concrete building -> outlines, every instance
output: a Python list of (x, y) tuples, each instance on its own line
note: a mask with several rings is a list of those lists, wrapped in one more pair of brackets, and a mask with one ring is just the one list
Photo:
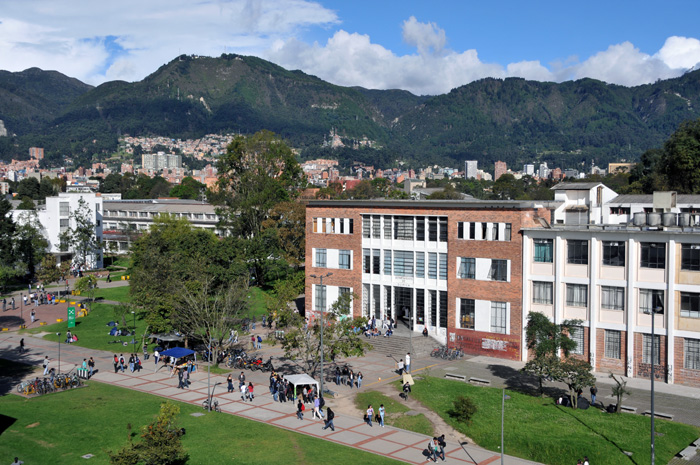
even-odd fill
[(186, 219), (191, 222), (194, 227), (209, 229), (220, 235), (220, 231), (217, 228), (219, 218), (213, 205), (193, 200), (171, 199), (151, 199), (127, 200), (109, 199), (104, 201), (104, 238), (106, 249), (116, 253), (124, 253), (128, 252), (131, 242), (137, 238), (139, 234), (147, 230), (156, 218), (162, 215), (168, 215), (180, 219)]
[[(588, 222), (568, 222), (568, 212), (563, 217), (563, 222), (555, 221), (550, 228), (523, 228), (523, 301), (524, 315), (534, 311), (543, 313), (558, 324), (567, 319), (582, 320), (573, 337), (578, 343), (576, 355), (589, 361), (596, 371), (608, 371), (630, 377), (650, 378), (651, 374), (651, 327), (652, 309), (661, 310), (655, 316), (655, 377), (661, 381), (700, 387), (700, 229), (694, 226), (697, 217), (692, 206), (700, 204), (700, 196), (681, 196), (675, 204), (672, 193), (657, 193), (656, 203), (653, 196), (620, 196), (607, 200), (607, 189), (591, 183), (584, 192), (581, 185), (569, 184), (556, 189), (556, 196), (582, 200), (591, 215)], [(603, 201), (601, 209), (593, 203)], [(523, 361), (529, 356), (523, 352)]]
[(142, 154), (142, 168), (148, 171), (158, 171), (166, 169), (172, 169), (181, 168), (182, 164), (182, 155), (167, 154), (163, 152), (154, 153)]
[[(520, 229), (540, 226), (539, 216), (549, 217), (549, 210), (534, 207), (530, 202), (506, 201), (497, 202), (475, 201), (374, 201), (312, 201), (307, 205), (306, 256), (306, 312), (312, 317), (333, 304), (341, 294), (352, 293), (356, 297), (352, 305), (352, 315), (382, 318), (388, 315), (419, 334), (426, 327), (430, 336), (440, 342), (462, 347), (469, 354), (484, 354), (513, 359), (522, 358), (522, 243)], [(321, 275), (333, 272), (321, 285), (311, 274)]]
[(465, 179), (477, 179), (478, 164), (477, 160), (468, 160), (466, 161), (465, 162)]
[(496, 161), (495, 164), (494, 181), (497, 181), (499, 178), (501, 176), (507, 172), (507, 166), (506, 162), (498, 161)]
[(29, 149), (29, 153), (30, 159), (33, 159), (40, 160), (44, 158), (44, 149), (39, 147), (30, 147)]

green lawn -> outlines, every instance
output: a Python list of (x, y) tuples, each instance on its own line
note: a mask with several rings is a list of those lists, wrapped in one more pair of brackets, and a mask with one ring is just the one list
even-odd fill
[(248, 291), (249, 301), (249, 313), (256, 316), (257, 321), (261, 321), (261, 317), (267, 313), (266, 296), (268, 292), (264, 290), (259, 287), (250, 287)]
[[(73, 465), (88, 462), (92, 465), (109, 465), (108, 451), (119, 449), (127, 444), (127, 424), (132, 424), (134, 433), (155, 418), (163, 398), (91, 381), (88, 387), (66, 391), (30, 399), (8, 394), (0, 399), (0, 426), (3, 432), (0, 436), (0, 456), (11, 461), (15, 455), (28, 464)], [(190, 416), (193, 412), (203, 413), (199, 406), (178, 403), (182, 409), (177, 423), (187, 431), (182, 438), (183, 446), (190, 455), (190, 465), (257, 464), (309, 464), (352, 463), (378, 465), (398, 463), (390, 459), (231, 415), (211, 412), (199, 417)], [(80, 457), (86, 454), (94, 454), (91, 459), (85, 460)]]
[[(72, 333), (78, 336), (78, 342), (73, 343), (77, 346), (114, 352), (119, 350), (124, 351), (123, 345), (118, 343), (111, 343), (107, 341), (118, 340), (126, 341), (130, 351), (132, 338), (123, 336), (118, 338), (109, 336), (109, 328), (106, 323), (115, 320), (113, 305), (99, 303), (95, 303), (92, 310), (87, 316), (76, 318), (76, 327), (71, 329)], [(59, 323), (27, 330), (31, 333), (48, 332), (44, 339), (56, 340), (56, 331), (65, 334), (67, 328), (67, 320)], [(137, 313), (136, 318), (136, 342), (135, 349), (140, 352), (141, 342), (140, 337), (146, 329), (146, 324)], [(133, 328), (133, 319), (130, 314), (126, 319), (126, 323), (129, 329)]]
[(385, 423), (396, 427), (430, 436), (434, 436), (434, 429), (432, 423), (422, 414), (408, 416), (404, 414), (411, 409), (401, 403), (376, 391), (359, 392), (355, 398), (355, 405), (361, 411), (366, 411), (368, 405), (372, 405), (375, 411), (378, 412), (379, 406), (383, 404), (386, 412), (385, 417)]
[(113, 301), (124, 302), (131, 302), (130, 286), (126, 286), (107, 288), (98, 288), (95, 292), (95, 299), (109, 300)]
[[(576, 410), (555, 405), (552, 399), (535, 397), (511, 391), (505, 391), (510, 397), (505, 404), (505, 453), (552, 465), (570, 465), (587, 455), (591, 462), (609, 465), (634, 463), (642, 465), (650, 463), (649, 444), (650, 419), (641, 415), (627, 414), (607, 414), (596, 409)], [(412, 395), (441, 416), (451, 425), (473, 439), (478, 445), (497, 452), (500, 446), (501, 408), (501, 389), (474, 386), (461, 382), (428, 377), (417, 381), (412, 388)], [(668, 463), (674, 455), (700, 436), (700, 428), (656, 419), (656, 431), (663, 434), (657, 437), (655, 445), (657, 463)], [(454, 399), (460, 395), (470, 397), (479, 407), (469, 426), (459, 422), (447, 415)], [(632, 460), (623, 451), (633, 452)]]

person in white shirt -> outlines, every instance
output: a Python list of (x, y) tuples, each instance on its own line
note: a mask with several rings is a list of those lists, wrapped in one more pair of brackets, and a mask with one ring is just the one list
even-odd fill
[(409, 353), (408, 352), (405, 358), (405, 371), (406, 373), (410, 373), (411, 357), (410, 351)]

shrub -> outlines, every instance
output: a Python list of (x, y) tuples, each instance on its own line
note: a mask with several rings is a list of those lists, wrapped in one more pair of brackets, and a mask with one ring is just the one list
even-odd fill
[(476, 413), (477, 409), (476, 405), (471, 398), (463, 396), (459, 396), (453, 403), (453, 409), (448, 413), (454, 418), (461, 422), (469, 424), (473, 415)]

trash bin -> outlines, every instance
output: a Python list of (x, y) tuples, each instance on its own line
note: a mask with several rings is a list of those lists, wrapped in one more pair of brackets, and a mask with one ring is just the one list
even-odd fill
[(77, 374), (79, 378), (84, 379), (88, 379), (88, 373), (89, 373), (88, 369), (79, 368), (78, 370), (77, 368)]

